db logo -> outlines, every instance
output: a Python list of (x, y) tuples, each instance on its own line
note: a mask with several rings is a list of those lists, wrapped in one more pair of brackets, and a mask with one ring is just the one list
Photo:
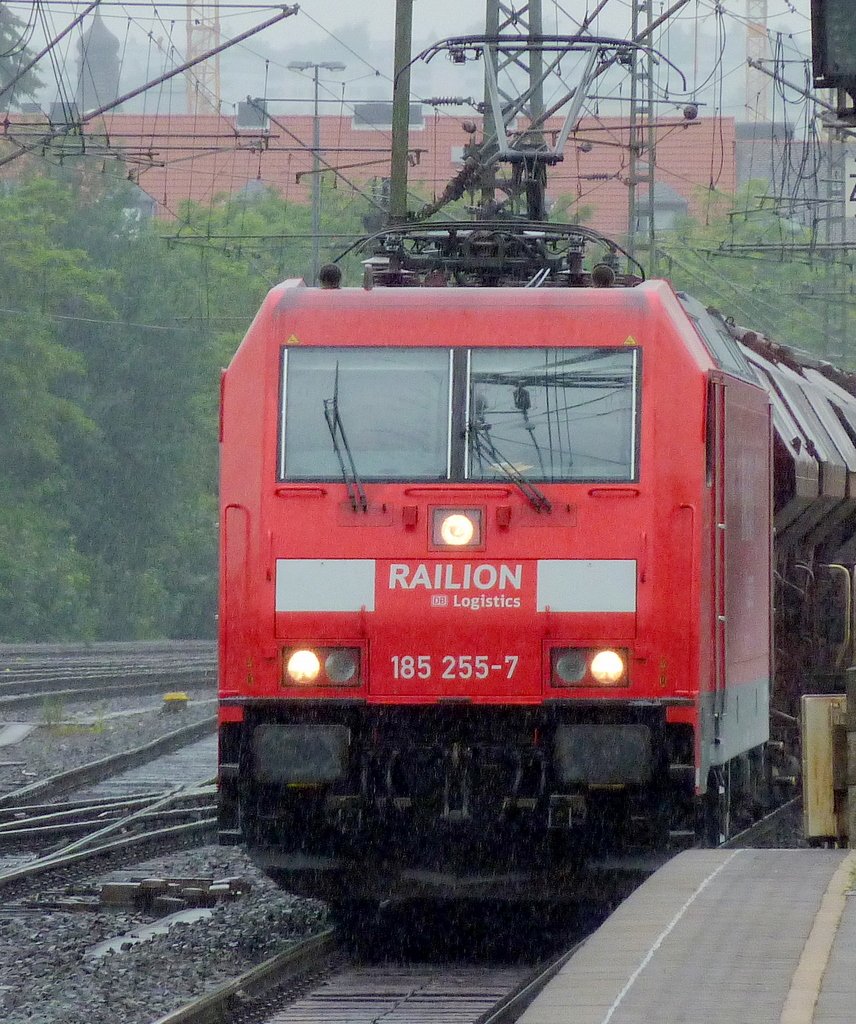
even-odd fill
[(431, 596), (431, 607), (446, 607), (448, 604), (448, 597), (445, 595), (435, 594)]

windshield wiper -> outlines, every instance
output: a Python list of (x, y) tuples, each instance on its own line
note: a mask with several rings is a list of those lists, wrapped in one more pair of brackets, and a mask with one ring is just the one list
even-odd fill
[[(347, 439), (338, 406), (338, 388), (339, 366), (337, 361), (335, 370), (333, 398), (323, 400), (324, 414), (351, 505), (355, 512), (360, 509), (364, 512), (368, 512), (368, 501), (361, 481), (357, 472), (352, 452)], [(342, 447), (347, 455), (347, 466), (342, 453)], [(337, 437), (341, 435), (341, 447)]]
[(475, 453), (481, 458), (486, 456), (497, 469), (518, 488), (537, 513), (551, 513), (552, 504), (543, 492), (511, 463), (496, 446), (490, 435), (490, 426), (482, 420), (470, 422), (470, 436), (474, 441)]

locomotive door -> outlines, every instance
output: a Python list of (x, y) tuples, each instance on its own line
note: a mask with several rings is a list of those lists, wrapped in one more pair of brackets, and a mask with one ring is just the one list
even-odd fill
[(712, 374), (709, 385), (708, 406), (709, 427), (707, 441), (708, 479), (712, 489), (712, 505), (711, 612), (711, 636), (713, 703), (713, 738), (715, 744), (720, 742), (726, 695), (726, 547), (727, 539), (725, 467), (726, 461), (726, 383), (720, 378)]

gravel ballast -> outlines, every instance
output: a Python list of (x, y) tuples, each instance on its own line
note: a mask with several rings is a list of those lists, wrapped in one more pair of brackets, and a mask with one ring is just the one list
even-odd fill
[[(2, 749), (2, 760), (24, 763), (4, 766), (0, 775), (0, 787), (4, 792), (27, 785), (42, 778), (142, 745), (183, 727), (214, 716), (216, 712), (216, 702), (210, 688), (190, 692), (187, 706), (182, 711), (166, 712), (157, 703), (157, 697), (145, 696), (118, 698), (97, 703), (95, 724), (67, 722), (60, 724), (51, 724), (41, 721), (36, 729), (23, 739)], [(145, 707), (140, 713), (117, 717), (105, 717), (115, 712)]]
[(148, 862), (133, 873), (145, 875), (220, 877), (239, 876), (250, 879), (253, 889), (233, 902), (214, 907), (210, 917), (191, 923), (177, 923), (167, 932), (122, 951), (95, 958), (88, 954), (100, 941), (128, 933), (153, 917), (123, 911), (90, 913), (34, 913), (19, 917), (0, 917), (0, 1021), (11, 1024), (147, 1024), (326, 926), (326, 906), (285, 892), (263, 877), (240, 850), (209, 846)]
[[(123, 911), (90, 913), (46, 913), (17, 918), (0, 918), (0, 1021), (7, 1024), (148, 1024), (328, 925), (326, 905), (281, 891), (259, 872), (240, 849), (210, 845), (153, 860), (121, 873), (122, 877), (241, 877), (250, 880), (251, 891), (232, 902), (217, 906), (206, 920), (174, 925), (169, 932), (119, 951), (92, 958), (93, 947), (105, 940), (122, 936), (153, 920), (152, 916)], [(802, 847), (797, 806), (783, 816), (769, 846)], [(70, 891), (80, 894), (79, 883)]]
[[(328, 925), (326, 905), (282, 891), (262, 875), (240, 849), (208, 845), (146, 862), (123, 875), (215, 878), (240, 876), (252, 882), (250, 891), (234, 901), (213, 907), (210, 917), (190, 923), (177, 923), (166, 933), (96, 958), (90, 954), (99, 943), (131, 933), (156, 919), (152, 915), (120, 910), (69, 913), (37, 911), (18, 916), (0, 913), (0, 1024), (148, 1024)], [(143, 744), (214, 714), (211, 688), (190, 692), (191, 700), (184, 712), (165, 713), (157, 707), (157, 697), (118, 698), (100, 703), (96, 727), (43, 725), (19, 742), (3, 749), (3, 757), (25, 762), (14, 779), (17, 786)], [(795, 805), (777, 820), (768, 838), (751, 840), (751, 845), (802, 846), (800, 808)], [(146, 706), (148, 710), (126, 717), (108, 717), (115, 711)], [(93, 867), (91, 893), (104, 880)], [(5, 789), (14, 776), (10, 767), (0, 779)], [(79, 882), (69, 891), (81, 893)]]

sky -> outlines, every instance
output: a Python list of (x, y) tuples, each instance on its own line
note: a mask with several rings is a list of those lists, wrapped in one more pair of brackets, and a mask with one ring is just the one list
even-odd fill
[[(348, 65), (342, 73), (321, 72), (322, 112), (335, 113), (362, 99), (388, 99), (391, 93), (395, 0), (367, 0), (360, 5), (334, 0), (302, 0), (299, 12), (224, 54), (221, 59), (222, 112), (231, 114), (237, 102), (249, 95), (273, 97), (272, 111), (307, 111), (313, 87), (310, 74), (288, 70), (290, 61), (340, 61)], [(662, 62), (659, 71), (661, 94), (677, 105), (690, 97), (702, 103), (702, 113), (722, 112), (746, 120), (745, 46), (746, 0), (691, 0), (657, 37), (657, 47), (683, 70), (689, 85), (685, 94), (677, 75)], [(122, 65), (120, 91), (128, 91), (186, 59), (185, 5), (174, 0), (160, 5), (141, 0), (126, 4), (102, 0), (102, 18), (121, 43)], [(483, 32), (484, 0), (413, 0), (413, 54), (442, 37)], [(809, 0), (767, 0), (771, 47), (792, 62), (793, 79), (803, 81), (801, 62), (810, 51)], [(441, 56), (429, 64), (415, 64), (411, 84), (414, 99), (440, 95), (480, 95), (481, 68), (471, 64), (459, 69)], [(51, 33), (56, 34), (86, 5), (76, 0), (43, 0), (34, 18), (34, 3), (18, 1), (7, 4), (21, 20), (33, 22), (30, 49), (40, 48)], [(76, 81), (78, 33), (71, 33), (58, 52), (55, 68), (43, 61), (39, 70), (46, 84), (39, 98), (43, 105), (57, 99), (56, 67), (70, 83)], [(572, 33), (594, 0), (542, 0), (544, 32)], [(220, 1), (221, 37), (227, 39), (268, 18), (275, 8)], [(184, 100), (184, 84), (177, 79), (173, 85), (152, 90), (123, 109), (181, 113)], [(600, 34), (626, 38), (630, 31), (629, 0), (609, 0), (594, 29)], [(605, 94), (626, 96), (626, 81), (614, 75)], [(666, 0), (654, 0), (655, 17), (668, 7)], [(607, 99), (598, 102), (598, 113), (611, 113)], [(565, 67), (564, 81), (573, 83), (573, 67)], [(304, 96), (302, 105), (283, 101)]]

